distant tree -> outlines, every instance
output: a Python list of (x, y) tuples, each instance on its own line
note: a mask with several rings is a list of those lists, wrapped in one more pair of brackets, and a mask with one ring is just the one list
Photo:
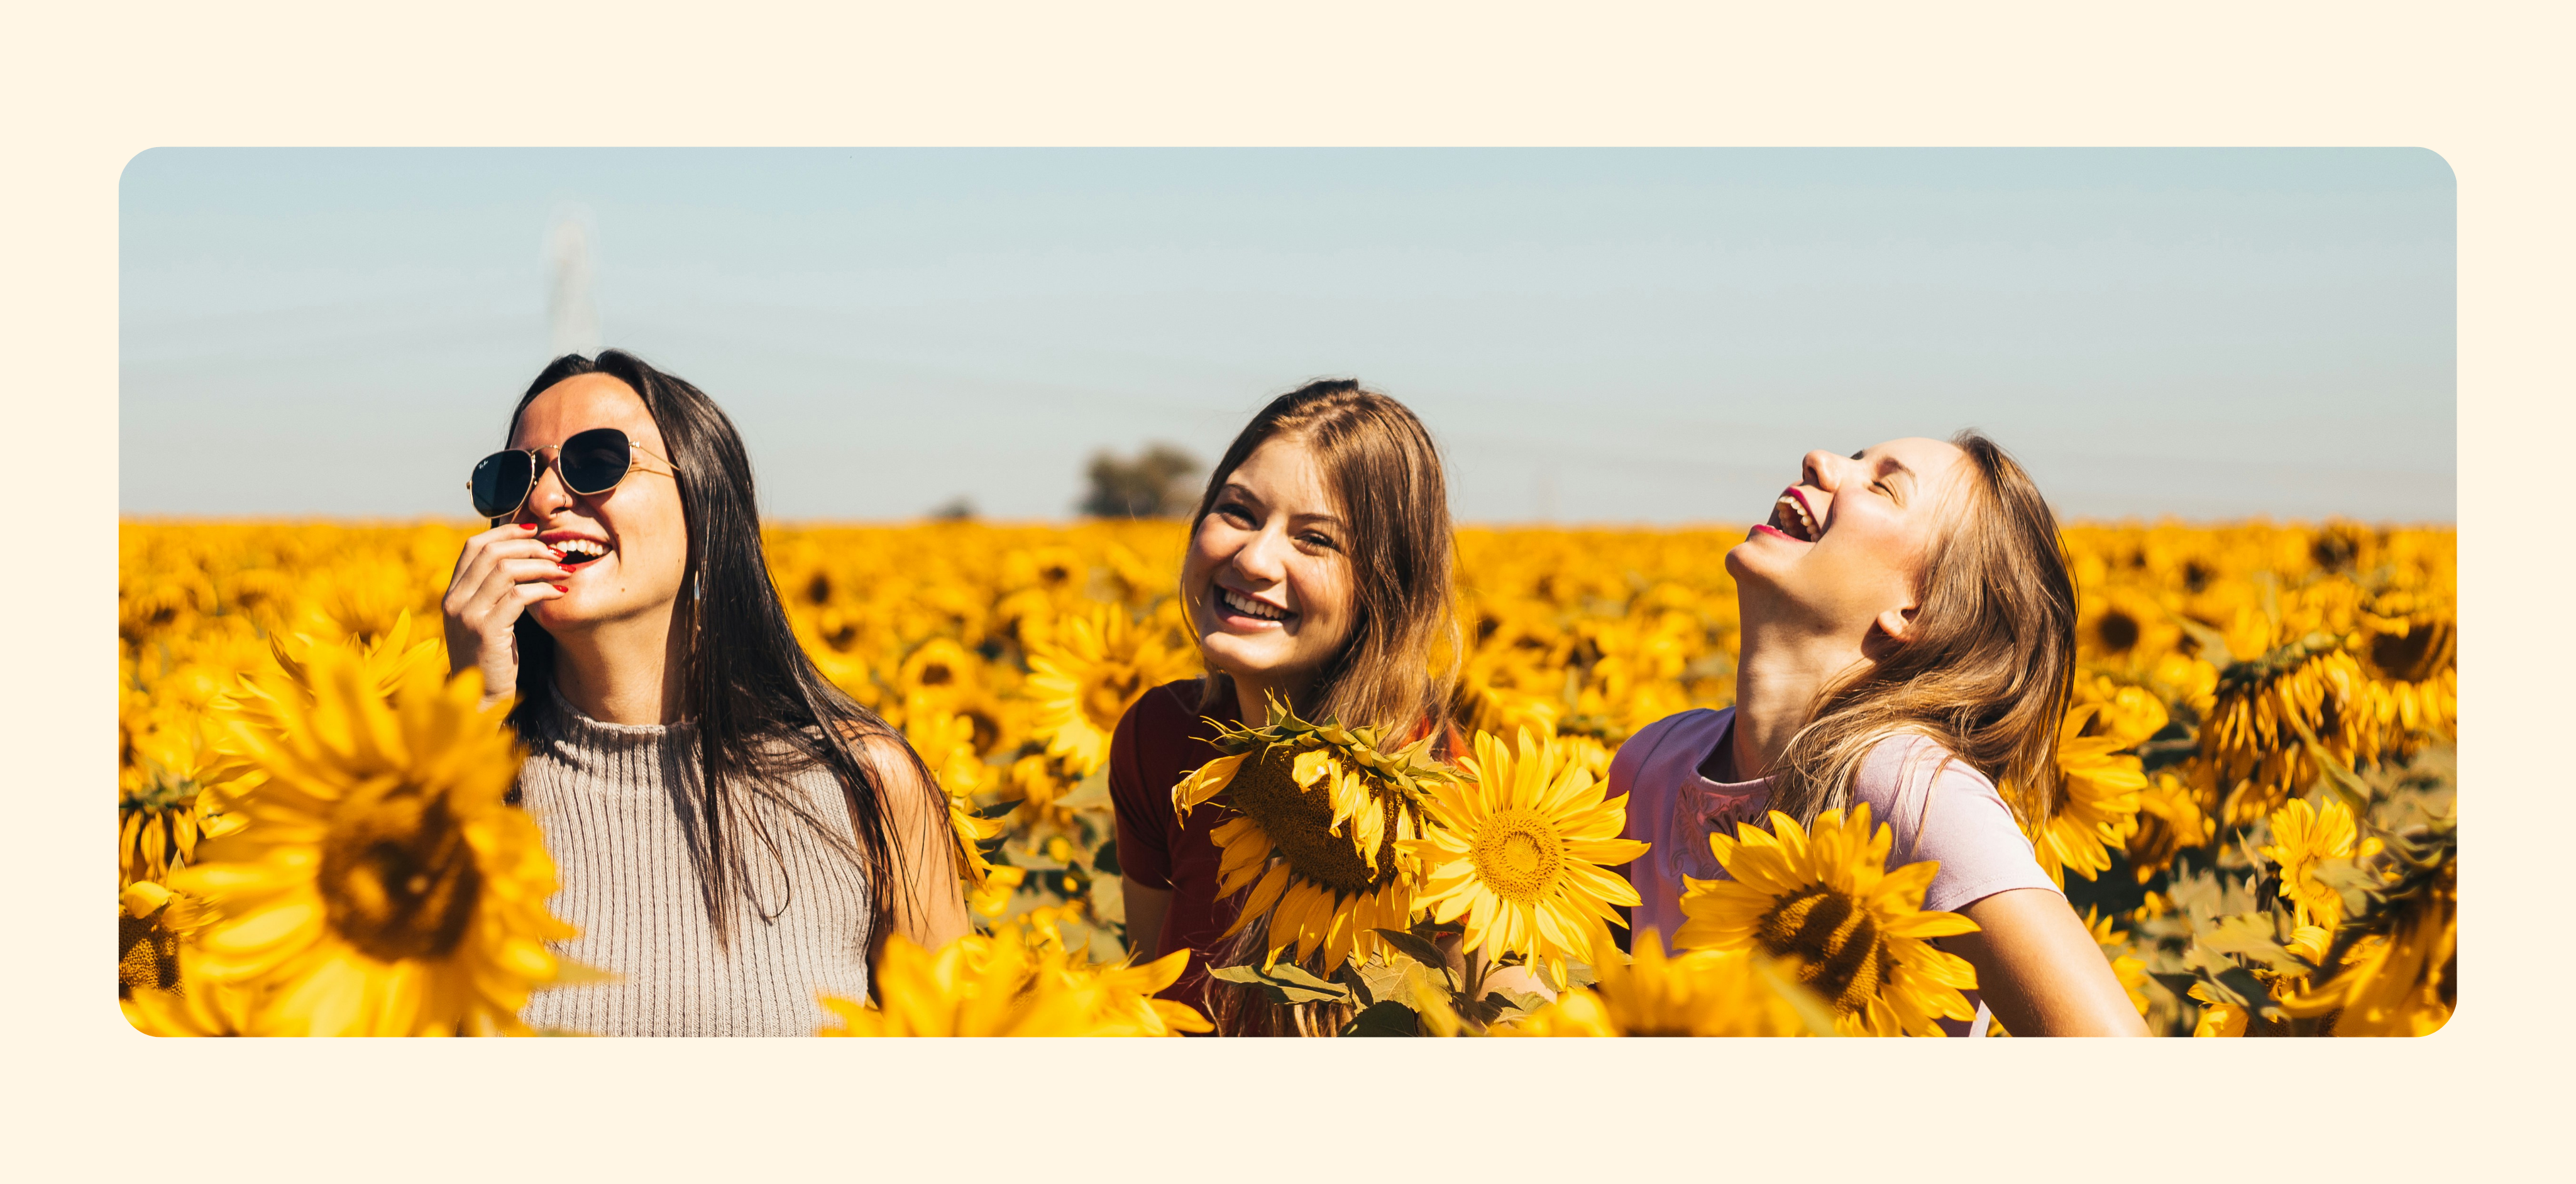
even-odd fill
[(1132, 458), (1122, 458), (1104, 450), (1094, 453), (1087, 467), (1088, 491), (1077, 507), (1084, 515), (1108, 518), (1181, 516), (1194, 508), (1198, 492), (1195, 481), (1205, 468), (1197, 458), (1171, 444), (1153, 443)]
[(968, 521), (977, 517), (977, 509), (972, 499), (965, 495), (960, 495), (931, 509), (928, 513), (928, 517), (934, 520), (949, 521)]

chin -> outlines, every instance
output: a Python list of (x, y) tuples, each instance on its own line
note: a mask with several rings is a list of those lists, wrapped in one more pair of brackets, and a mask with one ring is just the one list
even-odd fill
[(1270, 675), (1293, 665), (1288, 656), (1276, 652), (1267, 647), (1242, 645), (1240, 637), (1218, 632), (1202, 635), (1201, 648), (1208, 667), (1213, 671), (1231, 675)]

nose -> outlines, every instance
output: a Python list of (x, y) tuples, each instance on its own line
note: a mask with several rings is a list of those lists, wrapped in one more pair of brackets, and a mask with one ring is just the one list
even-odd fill
[(1263, 583), (1277, 583), (1285, 580), (1286, 568), (1282, 549), (1288, 545), (1283, 531), (1275, 526), (1268, 526), (1248, 538), (1230, 559), (1231, 565), (1249, 579)]
[(1842, 474), (1842, 466), (1848, 463), (1846, 457), (1823, 450), (1807, 453), (1802, 462), (1802, 482), (1829, 493), (1837, 490)]
[(523, 510), (541, 523), (557, 511), (572, 504), (572, 496), (561, 480), (559, 472), (559, 449), (546, 449), (544, 455), (546, 463), (523, 506)]

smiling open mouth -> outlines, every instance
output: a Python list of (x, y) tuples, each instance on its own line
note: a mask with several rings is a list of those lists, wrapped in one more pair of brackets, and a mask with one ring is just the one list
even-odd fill
[(1793, 538), (1810, 543), (1817, 541), (1825, 531), (1814, 519), (1801, 499), (1791, 492), (1782, 495), (1775, 503), (1768, 525)]
[(575, 538), (552, 541), (548, 545), (561, 555), (560, 562), (567, 567), (578, 567), (603, 557), (609, 551), (605, 544), (592, 540)]
[(1263, 621), (1282, 622), (1296, 615), (1288, 611), (1220, 586), (1215, 589), (1219, 605), (1229, 614)]

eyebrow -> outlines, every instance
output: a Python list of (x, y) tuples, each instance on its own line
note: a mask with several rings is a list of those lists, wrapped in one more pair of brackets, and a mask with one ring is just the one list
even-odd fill
[[(1230, 494), (1266, 510), (1269, 505), (1242, 484), (1230, 478), (1220, 489), (1220, 497)], [(1293, 516), (1301, 522), (1308, 525), (1323, 524), (1338, 527), (1343, 525), (1340, 519), (1330, 514), (1308, 513)]]

